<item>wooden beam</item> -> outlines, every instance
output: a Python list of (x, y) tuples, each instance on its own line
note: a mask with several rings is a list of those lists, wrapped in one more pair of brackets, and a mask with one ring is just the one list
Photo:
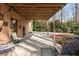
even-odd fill
[(21, 14), (27, 19), (34, 19), (41, 20), (39, 19), (44, 20), (48, 20), (50, 16), (51, 16), (55, 13), (51, 13), (45, 14), (46, 13), (40, 14), (42, 13), (38, 14), (37, 14), (33, 13), (35, 14)]
[(9, 6), (20, 7), (18, 6), (23, 7), (53, 7), (56, 6), (54, 7), (58, 6), (61, 7), (65, 4), (63, 3), (10, 3), (8, 4)]
[(51, 8), (55, 9), (59, 9), (63, 7), (12, 7), (10, 8), (21, 9), (31, 9), (29, 8), (36, 9), (49, 9), (47, 8), (53, 9)]
[(14, 10), (19, 11), (57, 11), (62, 8), (13, 8)]
[(30, 13), (29, 12), (25, 13), (21, 13), (19, 14), (26, 15), (45, 15), (52, 14), (52, 15), (56, 12), (40, 12), (36, 13), (34, 12)]
[(27, 6), (9, 6), (11, 7), (22, 8), (61, 8), (63, 6), (29, 6), (31, 7)]
[(33, 18), (38, 17), (39, 18), (43, 17), (47, 18), (51, 16), (53, 14), (38, 14), (32, 15), (34, 14), (30, 14), (28, 15), (24, 15), (24, 17), (29, 18)]
[(36, 10), (38, 11), (19, 11), (17, 12), (24, 13), (33, 13), (31, 12), (37, 13), (42, 12), (43, 13), (47, 13), (52, 12), (50, 13), (55, 12), (57, 11), (42, 11)]
[(23, 16), (27, 19), (34, 19), (41, 20), (39, 19), (46, 20), (51, 16), (54, 14), (66, 4), (64, 3), (8, 3), (10, 4), (6, 4), (10, 7)]
[(41, 14), (37, 15), (39, 14), (32, 15), (34, 14), (30, 14), (28, 15), (23, 15), (26, 16), (31, 17), (38, 16), (39, 18), (39, 15), (44, 16), (49, 16), (53, 14), (49, 14), (43, 15), (45, 14)]

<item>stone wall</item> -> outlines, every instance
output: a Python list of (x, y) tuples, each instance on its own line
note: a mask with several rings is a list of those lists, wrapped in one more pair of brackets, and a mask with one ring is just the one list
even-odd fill
[[(32, 22), (29, 20), (27, 20), (15, 11), (7, 5), (3, 3), (0, 3), (0, 14), (4, 15), (3, 16), (3, 21), (9, 22), (8, 23), (9, 28), (11, 25), (10, 23), (11, 19), (12, 18), (18, 21), (17, 32), (18, 36), (23, 36), (23, 25), (25, 28), (25, 34), (29, 33), (27, 32), (30, 31), (28, 32), (32, 31), (32, 27), (29, 27), (29, 21), (32, 25)], [(21, 27), (21, 28), (18, 27), (22, 26)], [(29, 30), (28, 31), (28, 29), (29, 29)]]

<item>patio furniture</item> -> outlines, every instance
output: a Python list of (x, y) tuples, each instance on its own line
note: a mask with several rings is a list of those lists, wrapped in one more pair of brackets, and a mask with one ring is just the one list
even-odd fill
[(7, 43), (9, 44), (0, 45), (0, 55), (4, 56), (11, 55), (12, 57), (12, 54), (15, 48), (15, 45), (12, 43)]
[(14, 42), (14, 43), (18, 43), (23, 39), (18, 37), (17, 36), (17, 35), (15, 31), (13, 34), (12, 32), (12, 38)]

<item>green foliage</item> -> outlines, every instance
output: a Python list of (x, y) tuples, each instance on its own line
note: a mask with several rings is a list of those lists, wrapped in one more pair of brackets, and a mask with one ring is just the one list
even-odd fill
[(58, 32), (64, 32), (67, 33), (65, 32), (72, 33), (78, 35), (79, 35), (79, 23), (74, 23), (76, 22), (69, 21), (65, 23), (62, 22), (58, 20), (56, 20), (53, 22), (50, 22), (49, 25), (52, 32), (53, 32), (54, 24), (54, 22), (55, 22), (55, 31)]
[[(65, 33), (68, 32), (68, 33), (73, 33), (73, 34), (79, 35), (79, 23), (76, 23), (72, 21), (69, 21), (65, 23), (60, 21), (60, 20), (55, 20), (54, 22), (49, 22), (49, 26), (47, 27), (47, 23), (46, 22), (37, 22), (37, 21), (33, 21), (33, 31), (39, 31), (39, 32), (49, 31), (49, 32), (53, 32), (54, 31), (54, 22), (55, 22), (55, 30), (56, 32), (65, 32)], [(48, 28), (48, 29), (47, 29)]]
[[(55, 20), (55, 31), (58, 32), (66, 32), (67, 30), (67, 29), (66, 25), (58, 20)], [(50, 26), (52, 32), (53, 32), (54, 24), (54, 22), (49, 22), (49, 26)], [(62, 29), (63, 29), (63, 30), (62, 31)]]
[(48, 31), (51, 32), (53, 32), (53, 28), (54, 24), (55, 23), (49, 22), (49, 27)]
[(46, 22), (43, 22), (33, 21), (33, 31), (37, 31), (42, 32), (47, 31), (47, 26)]
[(64, 39), (59, 39), (61, 40), (55, 42), (59, 43), (57, 44), (64, 45)]

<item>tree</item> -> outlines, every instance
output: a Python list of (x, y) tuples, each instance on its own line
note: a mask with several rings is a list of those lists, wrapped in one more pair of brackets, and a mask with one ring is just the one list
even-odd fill
[(75, 23), (74, 21), (69, 21), (64, 23), (59, 20), (55, 20), (54, 22), (49, 22), (49, 24), (50, 28), (49, 28), (52, 33), (53, 31), (54, 26), (53, 28), (54, 24), (55, 21), (55, 31), (58, 32), (63, 32), (68, 33), (66, 32), (71, 33), (72, 33), (76, 35), (79, 35), (79, 23)]
[(47, 23), (45, 22), (39, 22), (34, 20), (33, 23), (33, 31), (37, 31), (42, 32), (47, 31)]

